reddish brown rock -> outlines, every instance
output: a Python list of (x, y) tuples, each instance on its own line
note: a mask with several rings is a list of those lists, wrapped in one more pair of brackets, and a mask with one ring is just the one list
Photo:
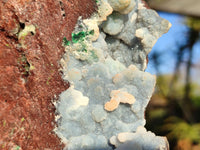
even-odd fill
[[(53, 132), (55, 125), (55, 109), (52, 103), (52, 99), (54, 99), (63, 91), (68, 88), (69, 85), (62, 81), (59, 71), (59, 61), (64, 51), (62, 44), (63, 37), (71, 38), (71, 33), (73, 30), (79, 16), (88, 17), (95, 11), (95, 1), (91, 0), (9, 0), (2, 0), (0, 3), (0, 109), (0, 149), (22, 148), (24, 150), (48, 149), (59, 150), (63, 148), (63, 145), (58, 137)], [(35, 32), (28, 32), (23, 38), (18, 39), (19, 32), (31, 24), (35, 27)]]

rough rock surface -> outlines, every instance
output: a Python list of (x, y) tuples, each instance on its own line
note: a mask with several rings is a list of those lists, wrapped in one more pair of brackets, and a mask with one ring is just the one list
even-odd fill
[(162, 150), (169, 149), (169, 146), (166, 138), (164, 137), (157, 136), (153, 133), (149, 131), (147, 132), (145, 128), (143, 127), (138, 127), (135, 133), (129, 133), (131, 132), (125, 133), (121, 133), (116, 136), (111, 137), (111, 138), (110, 142), (117, 147), (116, 150), (132, 150), (130, 149), (137, 150)]
[(79, 16), (88, 17), (95, 11), (96, 5), (94, 1), (88, 0), (72, 0), (68, 1), (64, 0), (1, 0), (0, 3), (0, 149), (20, 149), (27, 150), (46, 149), (59, 150), (63, 148), (63, 146), (56, 134), (52, 131), (55, 127), (55, 108), (52, 103), (52, 99), (56, 99), (56, 95), (67, 89), (69, 85), (63, 81), (59, 72), (59, 61), (64, 51), (62, 44), (63, 37), (71, 38), (71, 32), (73, 31)]
[[(146, 57), (157, 40), (163, 33), (167, 32), (170, 26), (169, 22), (159, 17), (155, 11), (145, 8), (143, 2), (134, 0), (135, 6), (128, 14), (116, 13), (114, 10), (128, 8), (132, 1), (126, 1), (128, 3), (124, 8), (119, 8), (121, 3), (125, 1), (101, 0), (97, 0), (97, 6), (102, 9), (98, 9), (98, 13), (85, 21), (80, 18), (76, 27), (72, 35), (72, 42), (68, 39), (64, 39), (65, 53), (61, 60), (63, 76), (63, 79), (72, 85), (69, 89), (61, 93), (59, 102), (55, 103), (56, 108), (59, 114), (57, 117), (58, 126), (55, 131), (67, 144), (66, 149), (71, 150), (105, 149), (106, 150), (112, 149), (110, 143), (118, 147), (111, 142), (109, 143), (110, 138), (124, 132), (136, 135), (138, 138), (142, 136), (148, 142), (142, 143), (140, 140), (140, 144), (146, 148), (152, 144), (149, 141), (149, 135), (144, 132), (137, 132), (138, 127), (145, 125), (144, 111), (154, 90), (156, 77), (144, 71), (146, 67)], [(161, 138), (155, 137), (156, 141), (154, 147), (161, 146), (161, 148), (167, 149), (167, 142)], [(108, 13), (103, 13), (105, 9)], [(106, 3), (109, 2), (111, 7)], [(120, 27), (117, 28), (111, 26)]]

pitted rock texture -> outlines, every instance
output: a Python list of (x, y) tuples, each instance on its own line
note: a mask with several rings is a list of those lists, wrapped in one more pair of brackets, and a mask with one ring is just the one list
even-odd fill
[(141, 126), (139, 127), (138, 127), (135, 133), (133, 133), (127, 132), (121, 133), (116, 136), (111, 137), (110, 142), (117, 147), (116, 150), (132, 150), (130, 149), (137, 150), (169, 150), (169, 146), (166, 138), (165, 137), (157, 136), (153, 133), (149, 131), (147, 132), (145, 128)]
[(70, 86), (62, 80), (59, 70), (59, 61), (64, 51), (62, 44), (62, 40), (64, 36), (70, 39), (73, 30), (79, 16), (86, 18), (90, 16), (96, 10), (96, 5), (94, 1), (90, 0), (73, 0), (69, 1), (63, 0), (1, 0), (0, 3), (0, 109), (0, 149), (18, 149), (29, 150), (44, 149), (61, 150), (64, 146), (53, 130), (55, 127), (55, 108), (51, 101), (58, 98), (55, 97)]
[[(124, 65), (119, 68), (118, 63), (111, 59), (106, 59), (105, 62), (99, 62), (92, 65), (83, 65), (83, 63), (77, 60), (76, 61), (70, 58), (72, 64), (74, 64), (77, 70), (81, 70), (81, 74), (85, 71), (87, 72), (84, 76), (80, 81), (74, 82), (74, 87), (75, 88), (71, 87), (60, 95), (60, 101), (57, 105), (57, 109), (61, 116), (62, 116), (61, 121), (55, 132), (61, 137), (63, 136), (70, 141), (68, 141), (68, 148), (73, 150), (78, 149), (98, 149), (98, 139), (92, 137), (101, 136), (104, 140), (104, 145), (101, 145), (106, 149), (112, 149), (108, 145), (108, 139), (113, 135), (115, 135), (121, 132), (136, 131), (137, 127), (145, 125), (144, 115), (144, 111), (154, 89), (155, 81), (155, 76), (143, 72), (138, 70), (135, 66), (131, 66), (126, 69)], [(128, 92), (136, 98), (135, 102), (130, 100), (130, 104), (118, 103), (116, 107), (108, 111), (104, 108), (104, 104), (106, 105), (107, 101), (109, 101), (113, 90), (115, 90), (124, 93)], [(84, 142), (80, 140), (83, 135), (86, 138), (92, 139), (93, 142), (86, 146), (84, 146)], [(80, 141), (78, 142), (83, 142), (76, 145), (78, 138)], [(120, 98), (119, 96), (116, 98)]]
[[(111, 150), (112, 146), (108, 143), (111, 137), (116, 136), (122, 132), (134, 133), (139, 126), (145, 126), (144, 112), (147, 105), (154, 90), (156, 77), (144, 71), (146, 67), (146, 57), (157, 40), (163, 33), (167, 32), (170, 26), (169, 22), (159, 17), (155, 11), (145, 8), (143, 2), (136, 0), (129, 1), (97, 0), (98, 12), (85, 21), (80, 18), (72, 35), (72, 41), (65, 40), (65, 54), (61, 60), (63, 76), (64, 81), (70, 82), (71, 87), (67, 90), (61, 93), (60, 100), (55, 105), (59, 115), (57, 118), (58, 126), (55, 131), (67, 144), (66, 150), (83, 150), (94, 149)], [(117, 9), (121, 9), (125, 12), (124, 8), (130, 9), (126, 15)], [(158, 138), (157, 146), (162, 143), (162, 138)], [(125, 1), (123, 9), (120, 4)], [(103, 7), (108, 13), (102, 12)], [(135, 7), (130, 7), (133, 1)]]

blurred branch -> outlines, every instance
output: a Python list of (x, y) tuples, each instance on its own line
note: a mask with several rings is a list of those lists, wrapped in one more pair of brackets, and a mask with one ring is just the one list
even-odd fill
[(198, 40), (199, 36), (199, 32), (198, 32), (195, 30), (191, 28), (189, 31), (189, 40), (188, 45), (189, 57), (188, 61), (186, 65), (186, 78), (185, 89), (185, 93), (183, 101), (183, 106), (184, 110), (185, 110), (189, 111), (185, 113), (185, 116), (188, 121), (193, 122), (194, 122), (194, 118), (193, 117), (191, 108), (190, 108), (192, 104), (191, 103), (190, 92), (191, 94), (191, 70), (192, 66), (193, 52), (193, 47), (197, 40)]
[(182, 101), (179, 101), (177, 102), (180, 106), (184, 115), (186, 120), (190, 122), (194, 122), (194, 120), (191, 107), (192, 107), (191, 98), (190, 99), (191, 87), (191, 73), (193, 54), (193, 47), (199, 38), (199, 32), (191, 28), (190, 28), (187, 34), (188, 35), (187, 42), (180, 46), (177, 53), (177, 60), (173, 77), (170, 84), (170, 91), (168, 97), (170, 98), (172, 92), (173, 94), (174, 86), (178, 78), (180, 73), (179, 74), (180, 67), (183, 61), (183, 56), (185, 52), (188, 52), (189, 56), (187, 62), (186, 61), (185, 84), (184, 97)]
[[(193, 104), (191, 101), (191, 70), (194, 65), (192, 64), (193, 56), (193, 48), (195, 44), (198, 40), (199, 39), (200, 23), (200, 19), (198, 22), (194, 19), (189, 18), (186, 22), (190, 28), (188, 30), (187, 34), (186, 41), (178, 45), (177, 52), (175, 53), (176, 57), (176, 61), (174, 73), (169, 84), (168, 84), (168, 90), (166, 90), (167, 87), (166, 87), (161, 84), (166, 84), (165, 81), (167, 79), (162, 77), (164, 76), (159, 76), (158, 80), (158, 84), (160, 84), (159, 90), (160, 94), (168, 99), (170, 103), (175, 104), (181, 109), (183, 115), (185, 120), (189, 122), (195, 122), (194, 116), (193, 113)], [(181, 74), (179, 73), (183, 71), (184, 70), (180, 70), (183, 63), (184, 64), (185, 64), (186, 69), (184, 73), (185, 77), (185, 82), (182, 97), (177, 98), (175, 95), (177, 88), (181, 88), (177, 86), (178, 82), (180, 82), (180, 78)], [(151, 55), (150, 59), (151, 59), (154, 65), (154, 67), (158, 75), (160, 72), (160, 66), (162, 63), (160, 58), (164, 57), (163, 56), (163, 53), (156, 51), (154, 51)], [(184, 56), (187, 52), (188, 56), (188, 60), (184, 60)]]

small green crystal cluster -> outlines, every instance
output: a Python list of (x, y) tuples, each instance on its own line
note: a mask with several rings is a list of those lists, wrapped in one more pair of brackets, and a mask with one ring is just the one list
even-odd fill
[[(90, 30), (92, 31), (81, 31), (77, 33), (72, 33), (72, 43), (77, 43), (81, 41), (85, 41), (83, 40), (89, 35), (94, 35), (94, 30)], [(65, 46), (69, 46), (71, 43), (71, 41), (68, 41), (66, 37), (64, 37), (63, 40), (63, 45)]]
[(91, 41), (89, 37), (90, 35), (94, 35), (94, 30), (80, 31), (79, 29), (79, 32), (72, 33), (72, 39), (70, 42), (65, 36), (63, 39), (63, 47), (64, 45), (67, 49), (67, 50), (71, 51), (73, 55), (74, 55), (76, 59), (79, 59), (83, 61), (86, 60), (89, 62), (96, 61), (98, 61), (98, 57), (91, 43)]
[(63, 46), (69, 46), (70, 44), (70, 40), (69, 42), (65, 36), (63, 39)]

